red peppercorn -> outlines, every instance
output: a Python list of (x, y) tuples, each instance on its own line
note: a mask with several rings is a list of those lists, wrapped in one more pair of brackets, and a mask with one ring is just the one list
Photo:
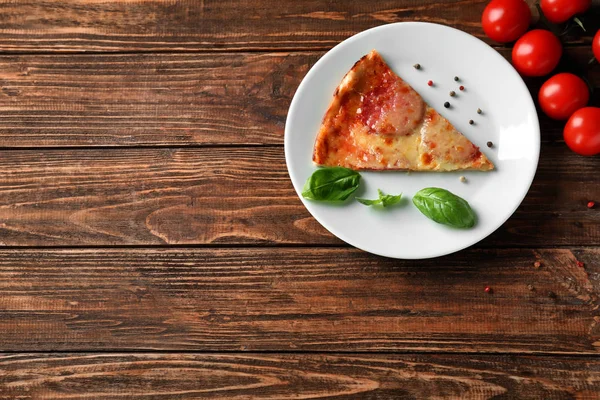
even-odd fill
[(431, 80), (429, 80), (427, 84), (429, 85), (427, 86), (433, 86), (433, 81)]
[(595, 204), (595, 202), (593, 201), (589, 201), (587, 204), (587, 208), (591, 209), (594, 208)]
[(465, 87), (461, 85), (459, 88), (462, 92), (463, 91), (465, 90)]
[(486, 286), (484, 290), (486, 293), (491, 293), (494, 291), (488, 286)]
[(579, 261), (577, 261), (577, 266), (581, 268), (584, 268), (585, 264), (583, 262)]

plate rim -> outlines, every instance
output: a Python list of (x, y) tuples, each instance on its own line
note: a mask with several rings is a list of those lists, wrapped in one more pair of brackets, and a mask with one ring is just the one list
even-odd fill
[[(287, 112), (284, 133), (284, 153), (287, 171), (295, 191), (305, 208), (316, 221), (334, 236), (349, 245), (363, 251), (383, 257), (404, 260), (416, 260), (436, 258), (456, 253), (466, 249), (482, 241), (493, 234), (512, 217), (527, 195), (538, 171), (541, 148), (541, 133), (539, 117), (532, 95), (520, 74), (516, 70), (509, 61), (504, 58), (498, 51), (479, 38), (454, 27), (442, 24), (416, 21), (405, 21), (380, 25), (357, 33), (345, 39), (330, 49), (318, 59), (302, 79), (295, 92)], [(326, 222), (312, 212), (306, 204), (307, 200), (303, 198), (300, 188), (296, 186), (294, 179), (295, 174), (290, 166), (290, 134), (289, 116), (294, 113), (298, 105), (299, 93), (303, 92), (304, 88), (312, 76), (319, 70), (319, 66), (335, 55), (335, 50), (344, 46), (349, 46), (351, 42), (375, 31), (388, 29), (401, 25), (409, 25), (432, 26), (439, 28), (448, 29), (471, 40), (475, 40), (486, 46), (493, 51), (498, 62), (506, 64), (527, 95), (525, 101), (529, 102), (534, 116), (533, 120), (535, 153), (532, 159), (533, 168), (527, 184), (523, 186), (522, 194), (518, 195), (520, 199), (499, 225), (484, 236), (474, 240), (470, 240), (450, 251), (433, 252), (427, 257), (400, 257), (390, 253), (368, 250), (359, 245), (353, 244), (346, 236), (344, 232), (335, 233)]]

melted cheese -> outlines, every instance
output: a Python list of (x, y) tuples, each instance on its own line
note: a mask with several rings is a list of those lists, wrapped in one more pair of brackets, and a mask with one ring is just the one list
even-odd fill
[(460, 169), (483, 169), (488, 170), (493, 168), (493, 166), (474, 144), (468, 140), (465, 136), (456, 131), (452, 124), (433, 109), (429, 107), (420, 130), (420, 134), (421, 142), (419, 148), (419, 152), (421, 164), (421, 169), (427, 169), (429, 160), (432, 170), (448, 171)]

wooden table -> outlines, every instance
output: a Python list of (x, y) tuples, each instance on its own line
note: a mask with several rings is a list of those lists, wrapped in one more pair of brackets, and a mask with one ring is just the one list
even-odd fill
[[(600, 396), (600, 209), (587, 209), (588, 200), (600, 201), (600, 158), (582, 158), (567, 149), (561, 137), (562, 125), (541, 116), (543, 142), (539, 170), (529, 194), (513, 217), (494, 234), (469, 250), (429, 261), (402, 261), (380, 258), (351, 248), (327, 232), (305, 210), (292, 187), (285, 166), (282, 136), (288, 105), (301, 79), (323, 53), (352, 34), (380, 24), (409, 20), (430, 21), (454, 26), (484, 39), (479, 20), (486, 0), (345, 0), (129, 0), (0, 0), (0, 365), (0, 399), (136, 399), (249, 398), (272, 399), (315, 398), (397, 399), (401, 398), (596, 399)], [(563, 68), (585, 67), (591, 55), (590, 36), (568, 35)], [(594, 65), (587, 74), (592, 86), (600, 85), (600, 66)], [(529, 80), (533, 92), (541, 81)], [(507, 57), (511, 49), (497, 48)]]

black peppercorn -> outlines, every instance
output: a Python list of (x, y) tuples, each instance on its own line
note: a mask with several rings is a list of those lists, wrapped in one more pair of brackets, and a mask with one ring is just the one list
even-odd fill
[(445, 108), (450, 108), (450, 103), (449, 102), (445, 102), (444, 105)]
[(414, 68), (418, 70), (421, 68), (421, 65), (417, 63), (418, 64), (414, 64)]
[(490, 141), (487, 142), (487, 147), (491, 148), (493, 145), (494, 144)]

